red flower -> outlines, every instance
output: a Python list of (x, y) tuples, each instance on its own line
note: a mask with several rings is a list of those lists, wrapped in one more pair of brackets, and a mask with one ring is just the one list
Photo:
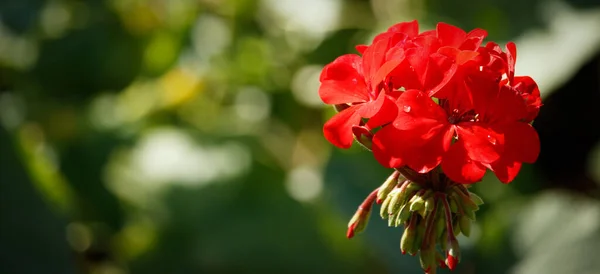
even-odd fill
[(387, 88), (382, 82), (389, 72), (382, 66), (388, 46), (388, 40), (381, 40), (366, 50), (363, 57), (352, 54), (344, 55), (338, 58), (324, 68), (320, 77), (321, 84), (319, 94), (324, 103), (335, 105), (341, 105), (346, 108), (331, 118), (324, 126), (324, 134), (327, 140), (340, 148), (349, 148), (353, 141), (352, 127), (361, 125), (361, 118), (370, 118), (368, 127), (376, 127), (390, 121), (395, 117), (397, 109), (390, 94), (385, 92)]
[(420, 173), (426, 173), (441, 164), (444, 172), (450, 179), (462, 183), (473, 183), (482, 179), (487, 167), (495, 172), (499, 179), (504, 182), (510, 182), (518, 172), (522, 162), (534, 162), (539, 154), (539, 142), (536, 131), (528, 124), (520, 121), (527, 113), (523, 99), (511, 90), (500, 85), (486, 73), (482, 72), (465, 78), (465, 85), (468, 90), (460, 93), (468, 97), (441, 100), (439, 105), (421, 91), (409, 90), (399, 97), (397, 103), (400, 110), (396, 119), (391, 126), (386, 126), (376, 133), (373, 139), (373, 152), (377, 160), (385, 166), (394, 167), (406, 165)]
[(325, 67), (321, 76), (320, 96), (325, 103), (335, 105), (342, 110), (324, 125), (325, 138), (338, 147), (347, 148), (351, 146), (354, 137), (353, 130), (368, 139), (372, 137), (373, 152), (377, 160), (386, 167), (400, 167), (405, 165), (421, 173), (426, 173), (440, 165), (445, 174), (454, 181), (462, 183), (478, 182), (489, 168), (503, 183), (512, 181), (520, 169), (522, 163), (535, 161), (539, 153), (539, 140), (536, 132), (529, 123), (537, 116), (541, 105), (540, 93), (536, 83), (528, 76), (514, 76), (517, 53), (514, 43), (507, 43), (505, 52), (494, 42), (481, 45), (488, 32), (480, 29), (473, 30), (468, 33), (457, 27), (440, 22), (434, 30), (420, 33), (417, 21), (396, 24), (375, 37), (371, 46), (361, 45), (356, 48), (364, 56), (344, 55)]

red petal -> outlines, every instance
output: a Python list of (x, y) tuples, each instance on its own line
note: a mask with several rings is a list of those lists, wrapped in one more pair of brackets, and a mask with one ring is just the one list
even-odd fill
[(349, 239), (353, 238), (355, 234), (354, 233), (357, 223), (353, 223), (352, 225), (348, 227), (347, 231), (347, 235), (346, 235), (348, 239)]
[(383, 64), (376, 73), (371, 81), (371, 90), (375, 90), (378, 85), (386, 79), (389, 75), (402, 61), (401, 59), (394, 59)]
[(320, 81), (330, 80), (334, 80), (343, 81), (355, 78), (362, 78), (362, 61), (361, 57), (355, 54), (347, 54), (341, 56), (337, 58), (333, 61), (325, 66), (322, 71), (320, 77)]
[[(401, 64), (397, 66), (395, 70), (390, 73), (388, 77), (388, 81), (392, 84), (394, 88), (398, 88), (402, 87), (407, 90), (412, 89), (421, 89), (422, 87), (420, 80), (410, 64), (406, 58)], [(406, 52), (409, 54), (414, 50), (412, 49)]]
[(527, 112), (527, 117), (525, 118), (525, 122), (529, 122), (534, 120), (537, 116), (539, 112), (539, 109), (542, 105), (539, 88), (535, 81), (529, 76), (519, 76), (514, 78), (513, 86), (525, 101)]
[(461, 50), (477, 50), (487, 35), (487, 31), (486, 31), (482, 29), (474, 29), (467, 34), (467, 37), (465, 41), (460, 47)]
[(450, 146), (450, 148), (443, 157), (441, 165), (444, 172), (450, 179), (456, 182), (466, 184), (474, 183), (480, 181), (485, 174), (486, 168), (479, 163), (470, 159), (468, 155), (463, 141), (459, 139), (457, 142)]
[(468, 157), (473, 160), (484, 163), (491, 163), (499, 159), (504, 143), (504, 136), (483, 125), (469, 122), (470, 123), (460, 123), (456, 128), (459, 141), (463, 141)]
[(444, 153), (448, 148), (452, 139), (453, 133), (452, 127), (447, 121), (445, 112), (427, 96), (418, 90), (408, 90), (401, 95), (397, 101), (398, 109), (398, 117), (394, 120), (393, 125), (398, 131), (394, 139), (389, 139), (387, 143), (382, 140), (382, 144), (390, 148), (394, 156), (402, 159), (403, 162), (418, 172), (425, 173), (436, 167), (440, 162)]
[(367, 49), (364, 54), (362, 63), (363, 67), (363, 74), (366, 79), (371, 80), (379, 69), (383, 63), (386, 55), (386, 53), (389, 47), (387, 38), (376, 42)]
[(367, 45), (358, 45), (354, 48), (361, 54), (365, 54), (364, 53), (368, 47)]
[(423, 89), (429, 91), (428, 96), (432, 96), (449, 83), (459, 67), (450, 59), (440, 54), (431, 54), (428, 72), (426, 76)]
[(337, 58), (331, 63), (325, 66), (320, 76), (321, 85), (319, 89), (319, 94), (322, 100), (327, 104), (340, 104), (360, 102), (365, 102), (369, 100), (368, 92), (361, 72), (362, 68), (362, 63), (361, 59), (358, 55), (348, 54)]
[(445, 23), (441, 22), (438, 23), (436, 28), (437, 32), (437, 36), (443, 46), (459, 47), (466, 39), (467, 35), (465, 31), (455, 26)]
[(419, 26), (417, 20), (412, 20), (414, 21), (398, 23), (392, 26), (388, 29), (388, 32), (398, 32), (406, 34), (409, 38), (411, 38), (417, 36), (419, 31)]
[(539, 137), (535, 129), (528, 123), (517, 122), (505, 126), (504, 132), (506, 141), (505, 146), (505, 154), (511, 158), (509, 159), (521, 162), (532, 163), (536, 161), (540, 151), (540, 144)]
[(353, 141), (352, 126), (360, 123), (361, 118), (357, 111), (362, 105), (356, 105), (342, 111), (333, 116), (330, 120), (325, 123), (323, 130), (325, 138), (334, 145), (341, 148), (347, 148), (351, 147)]
[(440, 124), (448, 124), (446, 114), (442, 108), (438, 105), (429, 97), (419, 90), (407, 90), (398, 98), (397, 103), (399, 112), (398, 117), (394, 122), (394, 126), (399, 129), (408, 130), (421, 126), (422, 123), (430, 121)]
[(398, 149), (401, 149), (400, 145), (397, 141), (397, 137), (401, 135), (401, 131), (397, 129), (390, 125), (388, 125), (376, 132), (373, 138), (373, 143), (372, 147), (373, 151), (373, 155), (378, 162), (385, 167), (390, 168), (394, 168), (403, 166), (404, 164), (400, 157), (400, 153)]
[(509, 183), (516, 177), (519, 172), (522, 165), (520, 162), (500, 160), (491, 164), (490, 169), (494, 172), (496, 176), (501, 182), (505, 183)]
[(508, 65), (507, 72), (509, 81), (513, 81), (515, 71), (516, 59), (517, 57), (516, 46), (513, 42), (509, 42), (506, 44), (507, 64)]
[(361, 105), (360, 109), (358, 111), (359, 115), (363, 118), (370, 118), (378, 113), (384, 103), (386, 97), (384, 92), (381, 92), (378, 97), (374, 100), (373, 100)]
[(459, 65), (461, 65), (467, 62), (475, 59), (479, 54), (479, 53), (475, 51), (465, 50), (460, 50), (456, 48), (445, 46), (447, 47), (441, 47), (437, 52), (452, 59)]
[(364, 83), (360, 78), (356, 83), (352, 81), (343, 81), (327, 80), (321, 83), (321, 85), (319, 88), (319, 95), (324, 103), (333, 105), (338, 104), (365, 102), (369, 101), (369, 97), (367, 89)]
[(488, 121), (496, 123), (512, 123), (521, 120), (527, 116), (527, 111), (525, 101), (511, 88), (503, 85), (495, 98), (489, 98), (490, 100), (489, 105), (486, 110), (480, 113), (485, 113)]
[(375, 115), (371, 117), (367, 123), (368, 128), (376, 128), (391, 122), (397, 117), (398, 113), (398, 108), (394, 100), (391, 96), (383, 95), (383, 93), (379, 95), (385, 98), (383, 104), (379, 110)]
[(437, 167), (442, 161), (442, 157), (449, 147), (455, 131), (449, 126), (441, 124), (429, 123), (423, 123), (421, 128), (408, 131), (404, 131), (402, 136), (407, 138), (398, 138), (398, 143), (402, 143), (407, 147), (404, 153), (403, 158), (407, 166), (420, 173), (426, 173)]
[[(468, 96), (475, 111), (481, 115), (488, 115), (488, 113), (492, 113), (496, 110), (494, 107), (497, 103), (497, 99), (500, 88), (493, 74), (483, 71), (481, 72), (477, 72), (469, 73), (464, 82), (465, 83), (464, 87), (466, 88), (464, 96)], [(500, 109), (503, 111), (507, 109)]]
[(458, 264), (458, 260), (454, 257), (449, 254), (448, 255), (447, 257), (448, 267), (450, 270), (454, 270), (457, 264)]

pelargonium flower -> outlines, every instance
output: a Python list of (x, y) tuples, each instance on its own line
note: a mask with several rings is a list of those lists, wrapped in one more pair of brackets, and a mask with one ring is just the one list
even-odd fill
[[(385, 166), (398, 167), (405, 165), (420, 173), (426, 173), (441, 164), (443, 172), (454, 181), (462, 183), (474, 183), (482, 178), (487, 168), (493, 171), (501, 181), (506, 183), (512, 181), (520, 169), (522, 162), (535, 162), (539, 153), (539, 140), (536, 132), (528, 123), (533, 115), (531, 104), (522, 96), (535, 97), (536, 86), (531, 82), (527, 85), (519, 81), (520, 91), (513, 87), (506, 85), (506, 81), (498, 82), (492, 73), (485, 71), (474, 71), (460, 79), (454, 79), (462, 82), (453, 86), (457, 89), (464, 89), (454, 93), (455, 97), (439, 100), (439, 106), (421, 90), (408, 90), (396, 101), (400, 111), (391, 126), (385, 127), (376, 133), (373, 139), (373, 152), (377, 160)], [(523, 82), (531, 78), (518, 78)]]
[(482, 43), (488, 32), (477, 28), (468, 33), (452, 25), (439, 23), (434, 30), (420, 32), (417, 20), (394, 25), (384, 32), (375, 36), (371, 45), (360, 45), (355, 48), (362, 56), (352, 54), (341, 56), (323, 68), (319, 93), (325, 103), (334, 105), (339, 112), (324, 125), (324, 134), (327, 140), (341, 148), (350, 148), (354, 138), (373, 152), (375, 157), (383, 166), (396, 169), (383, 184), (371, 192), (360, 206), (348, 225), (347, 237), (351, 238), (365, 229), (374, 203), (381, 203), (380, 216), (388, 221), (389, 226), (405, 226), (400, 246), (403, 254), (419, 255), (421, 266), (425, 273), (435, 273), (437, 266), (454, 269), (460, 260), (460, 250), (456, 235), (461, 233), (469, 237), (471, 221), (475, 220), (475, 213), (483, 202), (479, 197), (467, 189), (469, 184), (479, 181), (489, 168), (504, 184), (512, 181), (518, 173), (523, 163), (532, 163), (537, 159), (540, 148), (539, 138), (531, 123), (537, 115), (542, 104), (538, 86), (530, 76), (514, 76), (517, 53), (515, 43), (509, 42), (504, 50), (495, 42)]
[(363, 57), (353, 54), (348, 54), (339, 57), (331, 63), (325, 66), (320, 76), (321, 85), (319, 90), (319, 94), (324, 103), (335, 105), (341, 105), (344, 109), (329, 120), (324, 126), (324, 134), (327, 140), (338, 147), (345, 148), (350, 147), (353, 141), (352, 127), (361, 125), (361, 118), (370, 118), (368, 126), (377, 127), (392, 120), (398, 111), (393, 102), (395, 99), (392, 94), (388, 92), (388, 86), (382, 81), (389, 72), (382, 66), (388, 46), (388, 40), (381, 40), (365, 50)]

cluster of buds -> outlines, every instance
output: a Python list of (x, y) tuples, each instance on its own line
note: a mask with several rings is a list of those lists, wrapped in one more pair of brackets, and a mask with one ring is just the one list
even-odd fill
[(370, 45), (360, 45), (356, 47), (359, 54), (342, 55), (325, 66), (320, 76), (319, 94), (324, 103), (332, 105), (338, 113), (325, 123), (323, 132), (326, 139), (338, 148), (349, 148), (355, 141), (372, 152), (374, 157), (382, 166), (394, 169), (392, 175), (366, 198), (350, 222), (347, 235), (349, 239), (365, 228), (374, 203), (381, 203), (381, 215), (393, 227), (404, 225), (401, 247), (402, 253), (419, 254), (422, 267), (426, 273), (435, 273), (438, 265), (454, 269), (460, 258), (460, 252), (456, 236), (460, 233), (468, 236), (481, 200), (478, 196), (468, 191), (468, 185), (481, 181), (487, 170), (491, 170), (502, 183), (509, 183), (517, 176), (523, 163), (535, 163), (540, 151), (539, 137), (531, 124), (537, 115), (542, 105), (538, 86), (530, 76), (515, 76), (517, 52), (515, 43), (508, 42), (504, 50), (494, 42), (482, 43), (488, 33), (480, 28), (468, 32), (446, 23), (439, 23), (434, 30), (420, 32), (417, 21), (397, 23), (376, 36)]
[[(475, 221), (475, 213), (483, 202), (481, 198), (468, 190), (466, 185), (453, 183), (443, 173), (435, 172), (422, 176), (402, 170), (395, 170), (381, 186), (373, 191), (360, 206), (348, 225), (347, 237), (351, 238), (357, 233), (361, 232), (365, 229), (370, 217), (373, 203), (381, 204), (380, 211), (381, 218), (388, 220), (388, 226), (392, 227), (404, 226), (404, 231), (400, 244), (402, 254), (419, 255), (421, 265), (425, 273), (435, 273), (438, 266), (447, 267), (453, 271), (460, 259), (460, 249), (456, 237), (461, 233), (466, 236), (470, 236), (472, 221)], [(407, 176), (418, 180), (412, 181), (404, 176), (401, 171), (411, 175)]]

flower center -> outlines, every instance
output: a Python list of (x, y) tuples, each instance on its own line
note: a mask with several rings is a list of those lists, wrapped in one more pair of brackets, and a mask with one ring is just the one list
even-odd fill
[(457, 124), (461, 122), (475, 122), (479, 121), (479, 114), (475, 113), (475, 111), (474, 110), (470, 110), (461, 113), (461, 111), (457, 109), (453, 109), (452, 111), (448, 113), (448, 122), (451, 124)]

